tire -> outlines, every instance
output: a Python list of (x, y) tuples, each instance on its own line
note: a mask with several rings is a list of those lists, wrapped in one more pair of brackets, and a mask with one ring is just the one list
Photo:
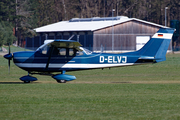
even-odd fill
[(66, 83), (66, 80), (55, 80), (59, 83)]
[(24, 83), (30, 83), (30, 81), (24, 81)]

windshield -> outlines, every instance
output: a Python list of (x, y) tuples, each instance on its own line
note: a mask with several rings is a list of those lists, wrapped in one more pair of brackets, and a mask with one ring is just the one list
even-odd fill
[(51, 44), (45, 44), (43, 45), (36, 50), (37, 51), (42, 54), (48, 54), (50, 52)]
[(47, 47), (47, 44), (50, 44), (48, 43), (45, 43), (39, 47), (36, 51), (40, 51), (45, 47)]

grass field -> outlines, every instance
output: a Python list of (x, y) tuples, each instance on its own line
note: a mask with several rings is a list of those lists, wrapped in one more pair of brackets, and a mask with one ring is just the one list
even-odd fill
[[(29, 50), (24, 48), (18, 47), (16, 47), (12, 45), (10, 46), (11, 48), (11, 52), (23, 51), (27, 51)], [(8, 46), (7, 46), (3, 46), (8, 52), (9, 48)], [(2, 51), (1, 50), (1, 52), (2, 52)]]
[(72, 120), (81, 119), (94, 120), (115, 119), (113, 120), (122, 119), (134, 119), (132, 120), (146, 119), (167, 120), (180, 119), (180, 54), (167, 54), (167, 61), (156, 64), (151, 64), (138, 66), (134, 66), (115, 68), (100, 70), (101, 69), (82, 71), (70, 72), (67, 74), (75, 75), (78, 79), (64, 84), (58, 84), (55, 80), (48, 76), (43, 76), (35, 75), (38, 79), (38, 81), (30, 84), (24, 84), (18, 79), (28, 73), (18, 68), (11, 62), (11, 73), (8, 75), (8, 61), (1, 56), (0, 57), (0, 119), (5, 120), (22, 120), (26, 119), (29, 120), (36, 119), (40, 120), (65, 119), (74, 119)]

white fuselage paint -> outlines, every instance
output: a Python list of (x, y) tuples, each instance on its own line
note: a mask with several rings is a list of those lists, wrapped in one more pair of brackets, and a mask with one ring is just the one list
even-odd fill
[[(67, 64), (49, 64), (48, 68), (68, 68), (66, 69), (70, 68), (85, 69), (101, 68), (112, 67), (117, 67), (131, 65), (135, 65), (135, 63), (127, 63), (121, 64), (123, 63), (111, 64), (71, 64), (65, 63)], [(36, 63), (15, 63), (18, 67), (31, 68), (45, 68), (46, 66), (46, 64)]]

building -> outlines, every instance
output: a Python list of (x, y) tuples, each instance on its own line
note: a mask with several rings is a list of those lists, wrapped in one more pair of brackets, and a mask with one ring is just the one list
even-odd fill
[(26, 40), (27, 47), (29, 47), (34, 44), (36, 44), (37, 45), (33, 47), (37, 47), (41, 45), (45, 39), (69, 39), (73, 40), (78, 41), (86, 48), (93, 51), (99, 51), (103, 49), (104, 51), (109, 52), (115, 52), (132, 51), (140, 49), (152, 36), (155, 33), (160, 29), (158, 28), (166, 27), (164, 26), (149, 22), (134, 18), (130, 18), (123, 16), (118, 16), (116, 17), (109, 17), (101, 18), (97, 17), (91, 18), (74, 18), (68, 21), (63, 21), (48, 25), (34, 29), (38, 34), (39, 35), (34, 38), (30, 39), (30, 38)]

